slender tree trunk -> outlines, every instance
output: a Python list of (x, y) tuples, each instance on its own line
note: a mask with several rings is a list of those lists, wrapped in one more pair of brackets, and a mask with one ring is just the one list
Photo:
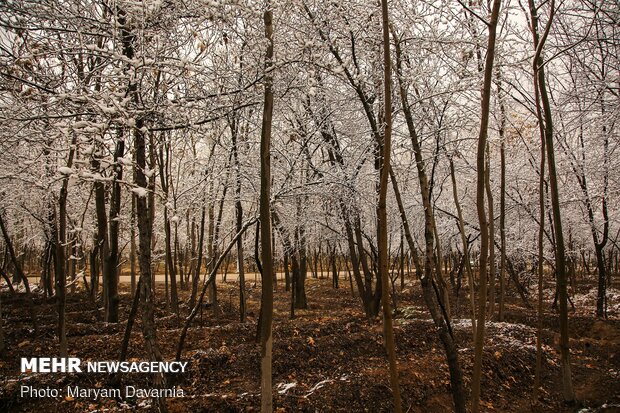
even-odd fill
[[(104, 310), (106, 317), (108, 316), (109, 297), (107, 288), (109, 283), (107, 278), (110, 274), (110, 259), (108, 229), (108, 222), (105, 203), (106, 197), (104, 184), (100, 181), (95, 181), (94, 185), (95, 195), (95, 201), (97, 225), (97, 232), (98, 238), (97, 240), (99, 256), (101, 261), (103, 278), (102, 284), (103, 292)], [(92, 160), (92, 167), (94, 171), (98, 171), (100, 167), (100, 160), (95, 155)]]
[(109, 256), (104, 258), (107, 262), (107, 274), (103, 274), (106, 283), (107, 303), (105, 318), (107, 322), (114, 323), (118, 322), (119, 298), (118, 292), (119, 274), (119, 239), (120, 221), (121, 189), (120, 182), (123, 178), (123, 171), (118, 159), (124, 155), (125, 147), (125, 142), (122, 136), (117, 139), (114, 157), (114, 172), (115, 174), (112, 186), (112, 191), (110, 203), (109, 236)]
[(476, 202), (478, 218), (481, 235), (479, 269), (480, 289), (479, 293), (477, 329), (475, 339), (474, 362), (472, 381), (472, 412), (477, 413), (479, 409), (480, 393), (480, 386), (482, 371), (482, 360), (484, 341), (485, 318), (486, 314), (487, 264), (489, 249), (489, 231), (485, 205), (485, 172), (486, 166), (485, 153), (487, 145), (488, 129), (490, 106), (491, 85), (495, 52), (496, 32), (501, 0), (494, 0), (488, 27), (488, 38), (486, 60), (484, 66), (484, 78), (481, 102), (481, 119), (477, 152), (477, 173)]
[(498, 97), (500, 108), (500, 126), (499, 130), (500, 142), (500, 218), (499, 222), (500, 242), (500, 248), (501, 252), (500, 259), (499, 290), (499, 298), (498, 321), (504, 322), (505, 289), (506, 269), (506, 233), (505, 229), (506, 217), (506, 169), (505, 146), (505, 131), (506, 113), (502, 97), (501, 82), (498, 69)]
[[(142, 303), (142, 327), (147, 353), (151, 361), (162, 361), (163, 359), (156, 337), (155, 312), (155, 298), (152, 290), (151, 253), (151, 230), (150, 215), (145, 197), (138, 196), (136, 200), (136, 209), (138, 220), (139, 246), (139, 256), (140, 278), (139, 283), (140, 293), (140, 299)], [(139, 188), (146, 188), (148, 184), (144, 172), (146, 167), (145, 144), (144, 134), (139, 130), (143, 127), (142, 119), (137, 120), (135, 134), (135, 142), (136, 168), (134, 168), (134, 181)], [(155, 386), (159, 388), (164, 386), (165, 380), (161, 374), (155, 374), (154, 379)], [(164, 405), (162, 400), (160, 407)]]
[(290, 291), (291, 277), (291, 276), (289, 268), (289, 253), (285, 250), (283, 254), (283, 258), (284, 264), (283, 262), (285, 277), (285, 291)]
[(416, 164), (425, 214), (425, 259), (423, 269), (416, 251), (415, 243), (411, 232), (394, 172), (390, 169), (390, 176), (406, 239), (413, 258), (416, 271), (421, 282), (424, 299), (438, 332), (439, 337), (445, 349), (450, 375), (450, 380), (455, 412), (460, 413), (466, 413), (466, 402), (461, 369), (458, 358), (458, 351), (452, 335), (449, 319), (439, 308), (443, 308), (441, 295), (433, 293), (433, 238), (432, 221), (429, 216), (432, 212), (425, 170), (419, 146), (418, 139), (407, 97), (407, 93), (402, 73), (402, 52), (398, 40), (396, 46), (397, 67), (399, 90), (402, 106), (416, 159)]
[[(59, 196), (59, 201), (58, 220), (53, 224), (58, 226), (56, 232), (57, 238), (55, 243), (56, 247), (55, 253), (56, 265), (56, 295), (58, 310), (58, 324), (59, 352), (61, 357), (68, 357), (68, 347), (66, 331), (66, 281), (67, 272), (66, 251), (67, 200), (69, 180), (69, 176), (64, 176)], [(71, 148), (69, 152), (67, 163), (67, 167), (71, 168), (75, 152), (76, 136), (74, 135), (71, 141)]]
[(159, 146), (159, 154), (158, 163), (161, 188), (164, 195), (164, 212), (165, 250), (166, 291), (166, 297), (168, 300), (168, 290), (170, 293), (170, 302), (172, 310), (178, 317), (179, 313), (177, 283), (176, 263), (173, 252), (173, 240), (171, 222), (169, 215), (169, 207), (170, 203), (169, 196), (171, 191), (170, 174), (170, 147), (169, 143), (165, 141), (166, 137), (162, 136), (163, 141)]
[(390, 382), (393, 394), (394, 412), (402, 413), (402, 407), (398, 374), (398, 370), (391, 309), (389, 297), (389, 261), (388, 240), (387, 195), (391, 153), (392, 112), (391, 89), (391, 63), (388, 0), (381, 0), (382, 15), (384, 82), (384, 121), (383, 146), (380, 158), (380, 170), (379, 197), (377, 207), (377, 239), (379, 276), (382, 282), (381, 299), (383, 311), (383, 330), (390, 374)]
[(489, 235), (489, 310), (488, 315), (490, 320), (494, 319), (496, 298), (495, 277), (496, 273), (495, 262), (495, 235), (494, 212), (494, 202), (490, 182), (490, 176), (491, 172), (490, 167), (490, 149), (487, 141), (487, 157), (486, 162), (485, 185), (487, 198), (489, 219), (488, 221)]
[(359, 295), (361, 299), (363, 308), (367, 318), (370, 320), (374, 317), (370, 310), (370, 305), (368, 301), (368, 295), (365, 290), (366, 287), (360, 270), (360, 263), (356, 250), (353, 232), (354, 232), (348, 215), (348, 211), (343, 202), (341, 200), (341, 213), (343, 217), (351, 261), (353, 275), (355, 279)]
[(200, 272), (203, 258), (205, 224), (206, 216), (206, 201), (203, 196), (200, 228), (198, 244), (198, 250), (197, 257), (195, 265), (195, 270), (192, 275), (192, 287), (190, 299), (189, 304), (190, 308), (194, 306), (196, 298), (200, 276)]
[[(211, 264), (207, 266), (206, 270), (210, 272), (214, 263), (215, 255), (215, 213), (214, 198), (215, 196), (213, 186), (213, 182), (211, 182), (209, 191), (210, 195), (210, 200), (207, 209), (208, 220), (207, 235), (207, 261)], [(217, 304), (217, 294), (215, 282), (210, 285), (208, 292), (208, 297), (215, 311)]]
[(273, 18), (270, 1), (268, 0), (266, 6), (263, 17), (267, 42), (267, 47), (265, 55), (264, 101), (261, 137), (260, 160), (261, 164), (260, 183), (260, 205), (259, 209), (261, 226), (260, 238), (262, 251), (262, 285), (261, 308), (260, 336), (261, 354), (261, 413), (269, 413), (273, 411), (272, 390), (272, 340), (273, 292), (272, 272), (273, 265), (272, 258), (270, 195), (271, 197), (271, 173), (270, 154), (273, 102), (274, 98), (272, 89), (273, 81)]
[(93, 248), (90, 252), (89, 257), (90, 283), (90, 292), (91, 298), (94, 303), (96, 302), (99, 288), (99, 272), (100, 266), (98, 261), (99, 253), (99, 246), (97, 243), (99, 237), (97, 233), (95, 233), (93, 238), (94, 244)]
[[(231, 130), (232, 144), (232, 150), (235, 173), (235, 224), (237, 233), (241, 230), (242, 224), (243, 211), (241, 199), (241, 169), (238, 152), (238, 119), (235, 112), (229, 120), (229, 125)], [(237, 268), (239, 279), (239, 310), (240, 322), (243, 323), (246, 321), (246, 304), (245, 281), (244, 262), (243, 239), (239, 238), (236, 246), (237, 264)], [(288, 291), (288, 278), (286, 281)]]
[(121, 362), (126, 360), (127, 352), (132, 330), (134, 324), (138, 309), (140, 298), (140, 283), (138, 283), (137, 289), (133, 295), (132, 305), (129, 313), (121, 347), (119, 359)]
[(307, 277), (307, 270), (308, 262), (304, 228), (299, 226), (297, 233), (297, 240), (299, 261), (299, 265), (295, 283), (295, 309), (307, 309), (307, 299), (305, 289), (305, 281)]
[(135, 227), (136, 223), (135, 208), (136, 201), (135, 200), (135, 195), (132, 194), (132, 210), (130, 224), (130, 258), (129, 256), (130, 264), (131, 288), (131, 294), (135, 296), (136, 286), (136, 240)]
[(457, 211), (458, 223), (459, 231), (464, 254), (465, 268), (467, 272), (469, 288), (469, 298), (472, 326), (472, 337), (475, 341), (476, 331), (476, 321), (475, 298), (475, 287), (473, 271), (471, 265), (471, 261), (469, 253), (469, 244), (466, 237), (463, 215), (458, 195), (458, 189), (453, 159), (449, 157), (450, 170), (452, 185), (454, 203)]
[(539, 39), (538, 33), (536, 9), (533, 0), (529, 0), (530, 14), (532, 21), (532, 32), (536, 53), (533, 62), (533, 69), (535, 81), (535, 87), (538, 91), (542, 108), (542, 117), (539, 121), (544, 121), (544, 135), (545, 139), (551, 201), (555, 241), (556, 274), (559, 304), (560, 332), (560, 360), (562, 376), (562, 390), (564, 401), (572, 404), (576, 398), (572, 384), (572, 377), (570, 363), (570, 357), (568, 323), (566, 260), (559, 197), (553, 138), (553, 126), (550, 102), (546, 87), (545, 71), (542, 65), (542, 52), (555, 12), (555, 1), (551, 0), (550, 7), (551, 12), (543, 36)]
[(170, 287), (170, 299), (171, 309), (175, 314), (179, 315), (178, 298), (176, 276), (172, 247), (172, 238), (170, 221), (167, 207), (164, 207), (164, 220), (165, 232), (166, 254), (166, 271), (169, 277)]
[[(538, 89), (535, 90), (536, 100), (536, 107), (539, 123), (541, 146), (541, 154), (539, 170), (539, 221), (538, 244), (538, 264), (537, 268), (538, 282), (537, 313), (536, 361), (535, 367), (534, 392), (534, 397), (537, 398), (541, 383), (542, 361), (542, 340), (543, 318), (543, 287), (544, 265), (544, 231), (546, 208), (544, 187), (545, 181), (545, 165), (546, 145), (543, 120), (540, 106), (540, 102)], [(536, 19), (534, 14), (534, 21), (536, 24)]]

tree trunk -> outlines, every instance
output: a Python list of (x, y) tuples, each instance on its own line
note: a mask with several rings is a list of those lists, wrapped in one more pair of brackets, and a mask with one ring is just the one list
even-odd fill
[(130, 264), (131, 292), (132, 295), (135, 295), (136, 287), (136, 240), (135, 227), (136, 223), (135, 208), (136, 201), (135, 200), (135, 195), (132, 194), (132, 208), (130, 224), (130, 258), (129, 256)]
[[(155, 320), (155, 301), (152, 289), (151, 254), (151, 230), (150, 215), (145, 197), (139, 195), (136, 200), (136, 210), (138, 219), (139, 251), (138, 259), (140, 270), (139, 286), (140, 290), (140, 299), (142, 303), (142, 327), (147, 353), (151, 361), (163, 361), (157, 340)], [(140, 131), (143, 125), (142, 119), (137, 120), (135, 134), (135, 144), (136, 168), (134, 168), (134, 181), (139, 188), (146, 188), (148, 184), (144, 172), (146, 167), (145, 144), (144, 134)], [(164, 387), (165, 379), (161, 374), (154, 374), (154, 385), (159, 388)]]
[(200, 273), (203, 257), (205, 224), (206, 216), (206, 201), (203, 196), (201, 215), (200, 232), (199, 231), (198, 251), (197, 258), (195, 264), (195, 269), (192, 275), (192, 287), (190, 299), (189, 306), (193, 308), (195, 303), (198, 289), (198, 285), (200, 277)]
[(402, 106), (416, 159), (416, 164), (425, 214), (425, 258), (423, 272), (409, 225), (394, 172), (390, 170), (390, 176), (406, 239), (414, 260), (414, 264), (422, 286), (423, 296), (437, 330), (445, 351), (449, 368), (451, 387), (455, 413), (466, 413), (465, 391), (463, 386), (462, 371), (458, 359), (458, 353), (447, 316), (441, 312), (443, 296), (433, 293), (433, 231), (430, 216), (432, 212), (425, 170), (418, 141), (418, 136), (413, 122), (413, 118), (408, 101), (406, 88), (402, 74), (402, 52), (398, 40), (396, 44), (397, 69), (399, 88)]
[[(533, 394), (537, 398), (541, 383), (542, 361), (542, 340), (543, 318), (543, 287), (544, 265), (544, 232), (546, 207), (544, 187), (545, 181), (545, 165), (546, 145), (543, 120), (540, 106), (540, 102), (538, 89), (535, 90), (536, 100), (536, 108), (539, 124), (541, 147), (539, 173), (539, 220), (538, 243), (538, 264), (537, 269), (538, 281), (537, 314), (536, 360), (535, 365), (535, 374)], [(537, 24), (537, 19), (535, 13), (532, 16), (534, 24)]]
[(485, 205), (485, 183), (486, 165), (485, 154), (487, 143), (490, 106), (491, 85), (495, 52), (496, 32), (501, 0), (494, 0), (488, 28), (488, 37), (486, 59), (484, 66), (484, 79), (481, 100), (481, 119), (478, 139), (476, 171), (477, 169), (476, 202), (479, 225), (481, 235), (479, 269), (480, 289), (479, 293), (477, 329), (475, 339), (474, 364), (472, 378), (472, 412), (477, 413), (479, 409), (480, 393), (480, 386), (482, 371), (482, 362), (486, 309), (487, 269), (487, 262), (489, 250), (489, 231)]
[(299, 262), (298, 270), (296, 275), (294, 275), (295, 279), (295, 309), (307, 309), (307, 299), (305, 289), (305, 281), (307, 277), (307, 271), (308, 263), (307, 252), (303, 227), (299, 227), (297, 233), (298, 234), (297, 239)]
[(380, 171), (379, 194), (377, 209), (377, 241), (379, 276), (381, 280), (381, 298), (383, 313), (383, 330), (390, 374), (390, 384), (392, 389), (394, 408), (395, 413), (402, 413), (402, 408), (396, 354), (396, 350), (392, 320), (392, 314), (389, 297), (389, 261), (388, 240), (387, 195), (391, 153), (392, 112), (391, 89), (391, 69), (389, 18), (387, 0), (381, 0), (382, 16), (384, 80), (384, 127), (382, 151), (380, 155)]
[(498, 71), (498, 98), (500, 106), (500, 126), (499, 130), (500, 142), (500, 218), (499, 222), (500, 242), (500, 248), (501, 252), (500, 259), (499, 290), (499, 298), (498, 321), (503, 322), (504, 318), (506, 266), (506, 233), (505, 228), (506, 216), (506, 170), (505, 147), (505, 131), (506, 113), (501, 93), (501, 78)]
[(495, 262), (495, 236), (494, 213), (494, 204), (490, 181), (490, 176), (491, 172), (490, 167), (490, 149), (487, 141), (486, 153), (487, 152), (486, 166), (485, 181), (485, 185), (487, 198), (489, 219), (488, 218), (489, 238), (489, 309), (488, 315), (490, 320), (494, 319), (496, 298), (495, 277), (496, 273)]
[(535, 87), (538, 91), (543, 110), (541, 122), (544, 120), (544, 133), (549, 177), (551, 201), (555, 239), (556, 274), (559, 304), (560, 332), (560, 360), (562, 376), (562, 390), (564, 401), (568, 403), (574, 403), (575, 395), (572, 383), (572, 377), (571, 373), (568, 324), (566, 260), (561, 217), (554, 149), (552, 116), (550, 102), (546, 87), (545, 71), (542, 65), (542, 50), (551, 26), (554, 14), (555, 1), (551, 0), (550, 8), (551, 12), (543, 36), (539, 40), (537, 25), (536, 9), (533, 0), (529, 0), (530, 12), (532, 19), (532, 32), (536, 54), (533, 61), (533, 68), (535, 83)]
[(471, 261), (469, 251), (469, 244), (466, 236), (463, 216), (459, 198), (458, 195), (458, 189), (453, 159), (449, 157), (450, 170), (452, 185), (454, 203), (457, 211), (458, 223), (459, 230), (461, 241), (463, 247), (464, 261), (465, 268), (467, 272), (469, 289), (469, 299), (471, 315), (472, 329), (472, 338), (475, 339), (476, 333), (476, 321), (475, 298), (475, 291), (474, 274), (471, 265)]
[(261, 164), (260, 183), (260, 205), (259, 210), (261, 226), (260, 238), (262, 251), (262, 285), (261, 308), (260, 336), (261, 356), (261, 413), (269, 413), (273, 411), (272, 378), (272, 339), (273, 293), (272, 270), (273, 266), (272, 257), (270, 195), (271, 197), (271, 173), (270, 154), (273, 102), (273, 93), (272, 89), (273, 81), (273, 19), (270, 0), (268, 0), (266, 6), (263, 17), (267, 42), (267, 47), (265, 55), (264, 102), (261, 136), (260, 159)]
[[(102, 285), (103, 289), (104, 311), (106, 318), (106, 322), (109, 314), (108, 276), (110, 275), (110, 256), (108, 230), (108, 221), (105, 204), (106, 200), (105, 188), (103, 182), (95, 180), (94, 184), (97, 227), (97, 242), (99, 255), (103, 269), (103, 281)], [(99, 155), (94, 155), (91, 162), (92, 168), (95, 172), (99, 171), (100, 165)]]
[[(241, 230), (242, 224), (243, 211), (241, 199), (241, 169), (238, 152), (238, 118), (235, 112), (229, 119), (229, 124), (231, 132), (232, 142), (232, 150), (235, 173), (235, 225), (237, 233)], [(237, 268), (239, 279), (239, 310), (240, 322), (243, 323), (246, 321), (246, 304), (245, 281), (243, 245), (243, 239), (239, 238), (236, 246), (237, 264)], [(288, 291), (288, 278), (286, 281)]]
[[(53, 224), (57, 226), (56, 233), (57, 237), (55, 241), (56, 248), (55, 252), (56, 266), (56, 295), (58, 310), (58, 324), (59, 352), (61, 357), (68, 357), (68, 347), (66, 331), (66, 316), (65, 312), (66, 308), (66, 278), (67, 274), (66, 249), (67, 203), (69, 176), (64, 176), (59, 196), (59, 201), (58, 220)], [(71, 141), (71, 148), (69, 152), (67, 163), (67, 167), (71, 168), (75, 152), (76, 136), (74, 135)]]
[(118, 322), (119, 297), (118, 293), (119, 273), (119, 241), (121, 193), (121, 189), (120, 182), (123, 177), (123, 171), (118, 159), (124, 155), (125, 147), (125, 143), (122, 136), (118, 138), (114, 155), (114, 170), (115, 174), (112, 186), (112, 192), (110, 201), (109, 236), (109, 256), (103, 259), (108, 260), (107, 267), (107, 274), (103, 274), (106, 283), (107, 303), (105, 318), (107, 322), (114, 323)]

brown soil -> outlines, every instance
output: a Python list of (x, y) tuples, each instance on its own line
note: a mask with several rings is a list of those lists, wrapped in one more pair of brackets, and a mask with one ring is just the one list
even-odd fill
[[(370, 326), (360, 310), (359, 300), (346, 288), (332, 289), (329, 280), (310, 280), (307, 286), (309, 310), (296, 310), (296, 319), (289, 319), (289, 295), (280, 284), (275, 295), (273, 374), (275, 410), (279, 412), (372, 412), (391, 411), (391, 394), (380, 322)], [(579, 401), (577, 406), (566, 406), (561, 402), (559, 360), (556, 347), (558, 327), (557, 316), (546, 303), (543, 337), (544, 343), (542, 382), (544, 386), (538, 398), (534, 399), (532, 386), (534, 373), (536, 317), (534, 311), (523, 307), (519, 299), (510, 297), (508, 301), (506, 323), (489, 323), (486, 333), (482, 389), (482, 412), (620, 412), (620, 321), (617, 317), (607, 320), (595, 320), (592, 312), (577, 311), (570, 318), (573, 380)], [(188, 333), (183, 358), (191, 363), (188, 373), (168, 376), (168, 385), (183, 389), (185, 397), (166, 399), (170, 412), (235, 412), (260, 410), (259, 351), (255, 339), (260, 286), (250, 287), (248, 323), (238, 323), (236, 283), (219, 285), (220, 310), (217, 316), (210, 307), (197, 317)], [(69, 385), (108, 388), (113, 385), (107, 375), (90, 373), (19, 374), (19, 357), (52, 357), (58, 354), (55, 330), (56, 317), (54, 299), (35, 299), (39, 329), (35, 336), (24, 296), (2, 292), (2, 310), (7, 348), (0, 356), (0, 412), (45, 412), (152, 411), (150, 399), (71, 399), (66, 397), (29, 399), (20, 397), (20, 385), (25, 384), (38, 388), (63, 388)], [(423, 305), (418, 286), (412, 285), (398, 296), (399, 309), (395, 328), (403, 405), (408, 412), (446, 412), (452, 410), (448, 371), (443, 350)], [(97, 310), (83, 293), (69, 294), (67, 309), (69, 350), (71, 356), (100, 361), (117, 359), (125, 324), (103, 324)], [(157, 336), (166, 360), (173, 360), (180, 331), (181, 322), (165, 308), (162, 291), (158, 289)], [(461, 314), (455, 314), (454, 334), (459, 344), (459, 355), (468, 389), (472, 370), (471, 328), (466, 319), (465, 297), (461, 297)], [(139, 319), (132, 335), (128, 359), (137, 361), (146, 359)], [(125, 374), (117, 386), (149, 387), (150, 377), (146, 374)], [(131, 298), (126, 292), (121, 299), (122, 320), (126, 320)], [(189, 293), (182, 290), (181, 295), (185, 302)], [(187, 307), (182, 305), (183, 315), (188, 313)]]

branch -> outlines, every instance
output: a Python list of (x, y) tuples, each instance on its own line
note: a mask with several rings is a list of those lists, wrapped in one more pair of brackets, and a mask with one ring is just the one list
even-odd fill
[(469, 7), (462, 2), (461, 0), (457, 0), (459, 4), (477, 18), (483, 23), (487, 26), (491, 25), (490, 24), (489, 22), (479, 15)]

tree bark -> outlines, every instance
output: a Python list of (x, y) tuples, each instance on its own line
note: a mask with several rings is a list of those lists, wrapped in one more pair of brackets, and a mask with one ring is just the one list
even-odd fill
[(387, 0), (381, 0), (382, 14), (384, 82), (384, 127), (382, 151), (380, 155), (380, 171), (379, 194), (377, 209), (377, 240), (379, 276), (381, 280), (381, 298), (383, 313), (383, 330), (390, 374), (390, 384), (392, 389), (394, 408), (395, 413), (402, 413), (402, 408), (394, 334), (392, 322), (392, 315), (389, 297), (389, 261), (388, 238), (387, 203), (387, 194), (391, 153), (392, 113), (391, 88), (391, 68), (389, 17), (388, 4)]
[(495, 262), (495, 235), (494, 212), (494, 202), (490, 182), (490, 176), (491, 172), (490, 167), (490, 149), (487, 141), (487, 146), (486, 151), (487, 153), (485, 179), (485, 186), (487, 199), (489, 219), (488, 218), (489, 238), (489, 302), (488, 315), (490, 320), (494, 319), (496, 298), (495, 277), (496, 273)]
[[(240, 231), (242, 224), (243, 210), (241, 200), (241, 175), (237, 141), (238, 137), (238, 120), (235, 113), (230, 120), (230, 125), (232, 141), (232, 148), (235, 173), (235, 222), (236, 232)], [(239, 279), (239, 310), (240, 322), (243, 323), (246, 321), (246, 302), (245, 283), (244, 260), (243, 241), (240, 237), (237, 242), (237, 268)]]
[(484, 77), (481, 101), (481, 117), (477, 151), (477, 167), (476, 205), (481, 236), (480, 249), (479, 269), (480, 289), (479, 293), (477, 329), (475, 339), (474, 364), (472, 378), (472, 412), (477, 413), (479, 409), (480, 393), (480, 386), (482, 371), (482, 362), (486, 309), (487, 274), (488, 274), (487, 262), (489, 250), (489, 231), (485, 205), (485, 175), (486, 165), (485, 154), (487, 143), (490, 106), (491, 85), (495, 53), (496, 33), (501, 0), (494, 0), (490, 20), (487, 24), (488, 32), (487, 51), (484, 66)]
[(538, 35), (536, 10), (533, 0), (529, 0), (530, 14), (532, 21), (532, 33), (536, 54), (533, 61), (533, 67), (535, 87), (538, 91), (542, 108), (542, 117), (539, 121), (544, 121), (544, 134), (549, 175), (550, 192), (555, 240), (555, 247), (556, 271), (559, 306), (560, 332), (560, 360), (562, 376), (562, 392), (565, 403), (573, 404), (575, 400), (575, 395), (572, 383), (572, 376), (571, 372), (568, 324), (568, 305), (566, 263), (565, 250), (562, 225), (555, 158), (553, 136), (553, 125), (550, 101), (546, 87), (545, 71), (542, 62), (542, 52), (555, 12), (555, 0), (550, 1), (550, 16), (541, 39)]
[(462, 372), (458, 358), (458, 351), (451, 331), (450, 322), (446, 314), (440, 310), (444, 308), (442, 302), (443, 296), (434, 292), (433, 270), (434, 266), (433, 230), (431, 216), (432, 212), (428, 187), (428, 183), (413, 118), (407, 96), (407, 92), (402, 73), (402, 51), (397, 40), (396, 45), (396, 63), (399, 91), (403, 111), (412, 143), (415, 157), (424, 210), (425, 228), (425, 248), (424, 265), (422, 266), (416, 252), (416, 248), (406, 215), (394, 172), (390, 171), (393, 189), (401, 218), (406, 239), (414, 261), (421, 284), (424, 299), (432, 319), (438, 330), (438, 335), (445, 349), (450, 375), (450, 380), (455, 412), (460, 413), (466, 413), (465, 393), (463, 383)]
[(105, 316), (106, 321), (112, 323), (118, 322), (119, 299), (118, 290), (119, 276), (119, 241), (121, 194), (121, 189), (120, 182), (123, 177), (123, 169), (117, 158), (124, 156), (125, 146), (124, 138), (122, 136), (117, 139), (114, 157), (114, 175), (110, 202), (109, 235), (109, 255), (103, 259), (108, 260), (107, 267), (107, 272), (104, 276), (106, 284), (107, 304)]
[(260, 237), (262, 252), (261, 256), (263, 270), (261, 276), (262, 285), (261, 308), (260, 336), (261, 356), (261, 413), (269, 413), (273, 411), (272, 378), (272, 348), (273, 282), (272, 277), (273, 267), (272, 256), (270, 199), (271, 193), (271, 172), (270, 153), (273, 107), (273, 54), (274, 50), (273, 39), (273, 16), (271, 8), (271, 2), (268, 0), (263, 16), (267, 46), (265, 54), (264, 73), (264, 104), (262, 122), (260, 154), (261, 169), (260, 174), (260, 204), (259, 208), (261, 227)]
[(475, 291), (474, 275), (472, 270), (469, 252), (469, 244), (465, 232), (465, 228), (460, 201), (458, 195), (458, 190), (454, 165), (452, 157), (449, 157), (450, 170), (452, 185), (454, 203), (457, 211), (458, 223), (459, 230), (461, 241), (463, 247), (464, 261), (465, 268), (467, 272), (469, 289), (469, 301), (471, 309), (472, 337), (475, 341), (476, 329)]

